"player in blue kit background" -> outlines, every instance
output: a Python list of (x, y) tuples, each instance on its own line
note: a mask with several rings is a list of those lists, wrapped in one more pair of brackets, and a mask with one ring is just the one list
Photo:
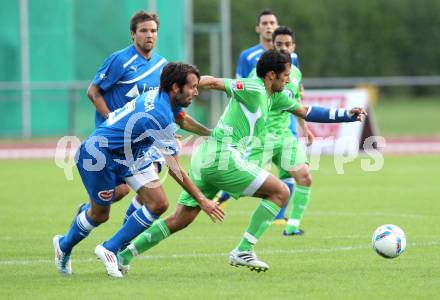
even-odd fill
[[(130, 30), (133, 43), (128, 47), (115, 52), (107, 58), (98, 70), (86, 93), (96, 108), (95, 117), (95, 126), (98, 127), (107, 117), (109, 113), (124, 106), (128, 102), (134, 99), (141, 94), (159, 88), (161, 71), (167, 63), (166, 59), (153, 51), (156, 43), (159, 26), (159, 20), (157, 14), (139, 11), (130, 19)], [(199, 135), (209, 135), (210, 129), (202, 125), (185, 113), (184, 109), (177, 109), (175, 113), (175, 118), (180, 127)], [(122, 179), (118, 179), (113, 202), (119, 201), (131, 191)], [(145, 156), (149, 156), (160, 163), (151, 168), (151, 172), (158, 172), (164, 160), (156, 151), (152, 150)], [(125, 219), (129, 217), (134, 211), (142, 206), (136, 194), (127, 209)], [(79, 212), (90, 208), (86, 203), (80, 207)]]
[(160, 72), (167, 63), (167, 60), (153, 51), (157, 39), (157, 35), (159, 27), (159, 21), (156, 14), (140, 11), (131, 18), (130, 25), (131, 37), (134, 43), (127, 47), (115, 52), (107, 58), (98, 70), (93, 80), (88, 89), (87, 94), (90, 99), (96, 107), (95, 120), (95, 125), (98, 126), (106, 119), (109, 113), (121, 107), (141, 94), (150, 90), (158, 89), (160, 82)]
[[(254, 70), (260, 57), (265, 51), (274, 47), (272, 38), (273, 32), (279, 27), (278, 19), (274, 11), (270, 9), (263, 9), (257, 17), (256, 24), (256, 31), (259, 35), (259, 43), (256, 45), (241, 52), (236, 67), (236, 78), (247, 78), (253, 69)], [(286, 224), (285, 217), (285, 213), (288, 203), (281, 210), (273, 222), (282, 225)], [(291, 115), (291, 119), (289, 128), (295, 137), (298, 138), (297, 123), (295, 116)], [(220, 192), (217, 200), (223, 207), (231, 196), (224, 192)], [(299, 68), (299, 63), (297, 54), (293, 51), (290, 55), (292, 65)], [(288, 187), (292, 195), (294, 187), (294, 181), (292, 177), (287, 179), (283, 180)], [(306, 134), (308, 139), (312, 139), (311, 133), (307, 132)], [(307, 129), (305, 124), (301, 126), (306, 129)], [(303, 88), (301, 84), (301, 91)], [(301, 122), (305, 122), (302, 119)]]
[[(179, 63), (170, 63), (164, 68), (160, 78), (160, 88), (143, 94), (131, 101), (121, 108), (109, 114), (107, 120), (98, 127), (81, 145), (77, 154), (78, 160), (77, 167), (90, 199), (90, 208), (79, 213), (74, 219), (70, 228), (65, 236), (57, 235), (52, 239), (55, 252), (55, 264), (59, 272), (68, 275), (72, 274), (70, 257), (73, 247), (86, 237), (96, 227), (108, 220), (112, 201), (118, 178), (123, 178), (137, 193), (145, 204), (134, 212), (115, 235), (103, 244), (96, 247), (95, 253), (104, 264), (109, 274), (116, 277), (123, 277), (119, 270), (115, 253), (123, 243), (128, 242), (151, 225), (168, 208), (168, 201), (156, 173), (145, 172), (154, 163), (144, 159), (145, 150), (154, 146), (168, 157), (178, 155), (175, 134), (177, 126), (174, 122), (174, 109), (190, 105), (192, 98), (198, 94), (197, 88), (200, 77), (198, 70), (190, 65)], [(213, 202), (208, 200), (194, 185), (176, 159), (168, 158), (169, 170), (171, 176), (198, 201), (202, 209), (213, 219), (223, 220), (223, 211)], [(150, 175), (155, 173), (156, 177)]]

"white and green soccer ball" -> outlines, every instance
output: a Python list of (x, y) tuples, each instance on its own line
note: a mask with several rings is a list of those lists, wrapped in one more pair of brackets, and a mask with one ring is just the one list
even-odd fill
[(385, 258), (393, 258), (397, 257), (403, 253), (405, 249), (406, 245), (406, 239), (405, 234), (402, 229), (395, 225), (390, 224), (386, 224), (381, 226), (375, 230), (372, 239), (372, 246), (376, 253)]

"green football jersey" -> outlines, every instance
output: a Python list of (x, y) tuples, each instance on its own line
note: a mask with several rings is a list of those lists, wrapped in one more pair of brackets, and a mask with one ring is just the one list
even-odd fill
[[(277, 136), (282, 136), (286, 134), (291, 134), (290, 128), (289, 128), (291, 120), (289, 112), (281, 111), (272, 109), (269, 113), (267, 122), (266, 126), (267, 128), (267, 132)], [(292, 65), (290, 75), (290, 82), (285, 85), (283, 92), (289, 97), (294, 99), (298, 102), (300, 102), (300, 94), (299, 96), (300, 88), (300, 84), (302, 77), (301, 71), (296, 67)]]
[[(272, 107), (268, 115), (268, 119), (266, 124), (266, 128), (267, 132), (272, 134), (276, 136), (281, 136), (285, 134), (292, 134), (289, 128), (290, 122), (290, 114), (291, 113), (276, 109), (276, 107)], [(300, 89), (300, 83), (302, 79), (302, 74), (300, 70), (295, 66), (291, 65), (290, 79), (289, 83), (285, 85), (283, 92), (289, 97), (294, 99), (298, 102), (300, 101), (300, 97), (299, 93)], [(254, 68), (252, 72), (249, 74), (249, 78), (256, 78), (256, 69)]]
[(254, 78), (232, 79), (224, 79), (225, 88), (227, 94), (231, 99), (217, 125), (213, 130), (212, 135), (217, 141), (229, 144), (234, 147), (238, 147), (245, 150), (256, 138), (263, 142), (266, 131), (266, 122), (268, 118), (269, 111), (272, 109), (279, 111), (292, 111), (298, 108), (299, 104), (296, 99), (289, 97), (286, 93), (282, 92), (273, 93), (271, 97), (269, 97), (262, 79), (255, 77)]

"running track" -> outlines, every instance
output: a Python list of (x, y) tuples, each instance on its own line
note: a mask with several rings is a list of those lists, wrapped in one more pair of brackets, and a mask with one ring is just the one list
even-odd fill
[[(21, 141), (17, 142), (0, 142), (0, 160), (13, 159), (53, 159), (55, 155), (55, 150), (57, 141), (35, 142), (26, 142)], [(401, 138), (386, 138), (386, 147), (381, 151), (386, 155), (419, 155), (440, 154), (440, 137), (436, 136), (431, 138), (419, 138), (415, 137)], [(184, 155), (189, 155), (192, 151), (192, 143), (188, 143), (185, 147), (183, 147), (180, 153)], [(66, 154), (67, 148), (59, 152)], [(69, 150), (74, 153), (76, 149)]]

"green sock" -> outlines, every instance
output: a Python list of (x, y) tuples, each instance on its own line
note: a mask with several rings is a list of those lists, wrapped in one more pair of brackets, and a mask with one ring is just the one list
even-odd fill
[(134, 239), (127, 248), (118, 254), (118, 258), (122, 260), (122, 264), (129, 264), (134, 257), (148, 250), (156, 245), (161, 241), (171, 235), (169, 229), (163, 220), (159, 219), (151, 225), (151, 227), (146, 230)]
[(280, 210), (280, 208), (276, 204), (271, 201), (263, 199), (258, 206), (252, 216), (249, 224), (243, 237), (240, 242), (238, 246), (239, 251), (249, 251), (253, 250), (253, 247), (270, 225), (272, 224), (273, 220)]
[(304, 186), (300, 186), (296, 185), (294, 193), (292, 197), (292, 205), (289, 216), (288, 223), (285, 229), (287, 233), (291, 233), (298, 229), (300, 225), (304, 212), (308, 204), (310, 198), (311, 188)]

